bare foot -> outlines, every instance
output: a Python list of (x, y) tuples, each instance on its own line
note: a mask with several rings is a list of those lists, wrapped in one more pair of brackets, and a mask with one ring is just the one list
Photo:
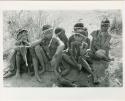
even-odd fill
[(93, 80), (94, 84), (99, 84), (99, 81), (97, 77), (95, 76), (94, 75)]
[(31, 76), (32, 76), (32, 71), (31, 73), (28, 67), (28, 75)]
[(21, 77), (19, 73), (16, 73), (15, 77), (16, 79), (20, 79)]
[(38, 75), (36, 76), (35, 76), (37, 81), (39, 82), (43, 82), (42, 81)]
[(46, 70), (43, 70), (39, 71), (39, 73), (40, 75), (46, 72), (44, 71)]

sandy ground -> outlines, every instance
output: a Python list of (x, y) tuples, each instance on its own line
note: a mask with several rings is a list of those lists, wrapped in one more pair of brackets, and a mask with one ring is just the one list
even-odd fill
[[(122, 69), (122, 49), (121, 51), (122, 43), (121, 36), (113, 36), (113, 38), (115, 38), (118, 42), (119, 40), (119, 44), (116, 45), (115, 48), (113, 48), (111, 49), (110, 56), (114, 58), (115, 60), (109, 63), (109, 66), (107, 70), (105, 70), (109, 73), (105, 75), (109, 76), (107, 78), (110, 88), (111, 87), (121, 87), (122, 85), (122, 71), (120, 71), (120, 74), (116, 74), (116, 70)], [(26, 73), (22, 75), (20, 79), (16, 79), (15, 76), (13, 76), (9, 78), (3, 80), (4, 82), (4, 86), (7, 87), (52, 87), (54, 78), (54, 76), (53, 72), (47, 72), (42, 75), (41, 76), (41, 80), (44, 82), (41, 82), (41, 83), (36, 80), (34, 76), (31, 76), (27, 74)], [(99, 86), (103, 86), (108, 82), (102, 82), (104, 83)], [(4, 65), (5, 63), (7, 67), (6, 61), (4, 61)], [(120, 75), (121, 77), (118, 76)]]
[(115, 86), (120, 87), (124, 86), (123, 85), (123, 69), (122, 56), (122, 52), (123, 54), (122, 49), (122, 37), (120, 36), (113, 35), (112, 37), (116, 42), (120, 42), (113, 48), (112, 48), (110, 53), (111, 57), (113, 57), (115, 60), (111, 62), (110, 63), (110, 64), (107, 70), (109, 72), (108, 76), (110, 77), (108, 77), (109, 81), (111, 87), (117, 87)]
[(15, 76), (13, 76), (9, 78), (8, 77), (5, 81), (4, 79), (4, 86), (9, 87), (51, 87), (53, 85), (53, 81), (51, 80), (55, 77), (54, 76), (52, 72), (45, 72), (47, 73), (43, 73), (45, 74), (41, 76), (41, 78), (42, 82), (38, 82), (34, 76), (31, 76), (27, 74), (26, 73), (22, 75), (20, 79), (16, 79)]

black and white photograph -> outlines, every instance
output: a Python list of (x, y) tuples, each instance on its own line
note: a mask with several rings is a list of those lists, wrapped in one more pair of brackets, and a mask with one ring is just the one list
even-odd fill
[(122, 33), (122, 12), (120, 9), (116, 9), (102, 10), (97, 9), (95, 10), (34, 10), (5, 10), (2, 12), (3, 20), (3, 62), (4, 66), (3, 71), (3, 83), (4, 87), (123, 87), (123, 64), (122, 57), (123, 57), (122, 50)]

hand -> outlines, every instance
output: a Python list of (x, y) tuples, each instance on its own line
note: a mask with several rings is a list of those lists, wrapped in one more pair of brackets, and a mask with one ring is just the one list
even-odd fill
[(56, 61), (55, 57), (53, 58), (52, 58), (51, 62), (50, 62), (52, 67), (55, 67), (56, 63)]
[(28, 45), (29, 47), (30, 43), (26, 40), (22, 41), (26, 44), (24, 45)]
[(61, 79), (62, 78), (62, 74), (61, 73), (57, 75), (58, 79)]
[(78, 68), (81, 72), (82, 66), (81, 64), (78, 64)]
[(92, 53), (91, 49), (87, 49), (86, 52), (86, 56), (89, 57), (90, 57)]
[(96, 51), (95, 54), (98, 58), (105, 58), (106, 56), (106, 51), (102, 49), (100, 49)]
[(68, 47), (65, 51), (64, 49), (64, 52), (68, 52), (69, 51)]
[(92, 52), (92, 50), (91, 49), (87, 49), (86, 52)]

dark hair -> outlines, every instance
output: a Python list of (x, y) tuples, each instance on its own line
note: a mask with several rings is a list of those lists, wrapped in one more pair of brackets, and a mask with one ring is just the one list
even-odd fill
[(27, 33), (29, 31), (25, 30), (19, 29), (17, 36), (17, 40), (19, 36), (20, 35), (24, 33)]
[(82, 23), (76, 23), (74, 26), (74, 31), (76, 31), (76, 29), (80, 28), (84, 28), (84, 24)]
[(55, 34), (57, 34), (61, 32), (62, 34), (62, 32), (65, 33), (65, 30), (63, 28), (59, 28), (59, 27), (55, 29)]
[(77, 27), (75, 28), (80, 27), (84, 27), (84, 24), (82, 23), (76, 23), (74, 26), (74, 28)]
[(110, 24), (110, 22), (108, 18), (106, 18), (101, 21), (101, 26), (109, 26)]
[(50, 25), (43, 25), (42, 30), (43, 31), (47, 30), (48, 29), (52, 28), (52, 26)]

